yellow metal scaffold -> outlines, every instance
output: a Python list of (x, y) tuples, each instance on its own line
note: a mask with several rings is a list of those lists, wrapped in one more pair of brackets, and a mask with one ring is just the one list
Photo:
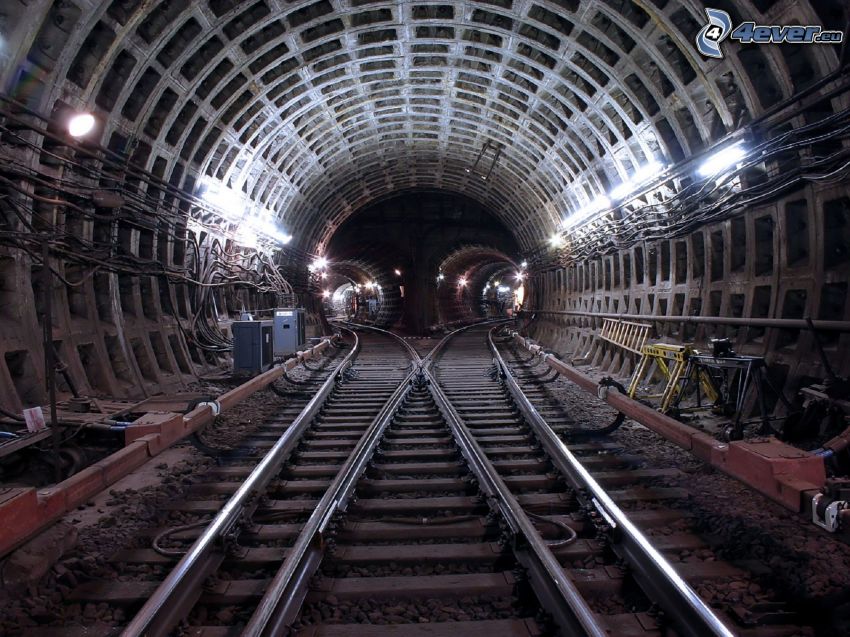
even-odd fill
[(686, 372), (695, 377), (690, 380), (699, 382), (707, 398), (714, 404), (721, 398), (710, 375), (704, 370), (697, 366), (688, 367), (688, 360), (690, 356), (699, 354), (698, 350), (687, 345), (659, 344), (645, 344), (641, 349), (641, 360), (631, 379), (628, 391), (629, 397), (636, 398), (641, 383), (651, 372), (651, 366), (654, 362), (657, 369), (667, 380), (664, 390), (661, 394), (644, 394), (641, 398), (661, 398), (659, 410), (664, 413), (669, 410), (681, 386), (681, 382), (685, 376)]

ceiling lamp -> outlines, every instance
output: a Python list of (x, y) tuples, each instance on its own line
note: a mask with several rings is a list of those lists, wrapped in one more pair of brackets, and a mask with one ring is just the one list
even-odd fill
[(716, 174), (739, 163), (748, 154), (740, 141), (716, 152), (701, 164), (697, 170), (698, 174), (703, 177), (711, 176)]
[(68, 123), (68, 133), (75, 138), (80, 138), (86, 135), (92, 131), (95, 125), (96, 121), (93, 115), (89, 113), (78, 113), (71, 117)]

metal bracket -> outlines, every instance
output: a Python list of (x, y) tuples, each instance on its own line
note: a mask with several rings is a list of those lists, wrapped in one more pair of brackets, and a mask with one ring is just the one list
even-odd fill
[(816, 525), (831, 533), (837, 532), (840, 528), (841, 524), (840, 515), (841, 511), (850, 507), (850, 503), (844, 500), (836, 500), (827, 505), (823, 510), (822, 517), (818, 513), (820, 501), (826, 496), (821, 493), (817, 493), (812, 500), (812, 522)]
[(196, 408), (201, 407), (210, 407), (213, 413), (213, 416), (216, 417), (221, 413), (221, 407), (220, 403), (216, 400), (211, 400), (209, 401), (204, 401), (197, 403)]

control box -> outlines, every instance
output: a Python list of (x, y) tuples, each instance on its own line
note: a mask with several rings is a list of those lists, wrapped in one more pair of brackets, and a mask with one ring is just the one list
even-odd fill
[(274, 310), (274, 356), (279, 357), (291, 354), (303, 349), (306, 345), (305, 322), (305, 312), (303, 308), (279, 308)]
[(273, 333), (274, 324), (271, 320), (259, 321), (236, 321), (231, 324), (231, 329), (233, 337), (233, 374), (248, 373), (259, 373), (267, 370), (272, 366), (274, 354)]

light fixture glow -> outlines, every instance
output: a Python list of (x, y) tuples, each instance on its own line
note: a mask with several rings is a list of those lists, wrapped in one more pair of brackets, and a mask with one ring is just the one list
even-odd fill
[(219, 210), (227, 221), (235, 222), (241, 221), (245, 211), (245, 203), (243, 195), (239, 192), (228, 187), (224, 184), (218, 181), (209, 179), (204, 182), (201, 194), (202, 199)]
[(549, 239), (549, 243), (553, 248), (557, 248), (562, 246), (564, 241), (562, 236), (556, 232)]
[(747, 150), (743, 147), (741, 141), (716, 152), (699, 166), (697, 173), (703, 177), (714, 175), (725, 169), (735, 165), (741, 161), (747, 154)]
[(239, 227), (241, 232), (243, 228), (247, 228), (258, 236), (262, 236), (272, 241), (285, 245), (291, 241), (292, 236), (281, 230), (272, 219), (273, 215), (270, 211), (263, 209), (258, 216), (249, 216), (243, 217), (242, 222)]
[(401, 276), (402, 274), (401, 270), (397, 268), (394, 271), (394, 272), (396, 276)]
[(328, 260), (324, 257), (321, 256), (314, 259), (312, 263), (308, 265), (308, 270), (312, 272), (315, 271), (321, 271), (325, 269), (328, 265)]
[(517, 272), (515, 278), (519, 280), (520, 280), (524, 279), (525, 275), (525, 273), (523, 272)]
[(253, 203), (242, 193), (229, 187), (217, 180), (205, 178), (201, 183), (196, 195), (212, 207), (220, 218), (228, 224), (234, 224), (234, 238), (241, 246), (256, 248), (261, 242), (265, 244), (273, 243), (287, 245), (294, 238), (277, 224), (280, 220), (276, 213), (264, 206)]
[(445, 277), (443, 273), (439, 273), (437, 277), (438, 281), (442, 281)]
[(461, 277), (458, 281), (458, 285), (461, 287), (465, 287), (467, 283), (467, 281), (465, 278)]
[(95, 119), (93, 115), (89, 113), (80, 113), (72, 116), (68, 123), (68, 132), (72, 137), (77, 138), (83, 137), (93, 130), (95, 123)]
[(631, 180), (634, 184), (638, 185), (650, 179), (663, 170), (663, 166), (653, 158), (649, 163), (638, 169)]
[(664, 166), (654, 159), (651, 159), (648, 163), (636, 170), (632, 177), (617, 186), (610, 191), (609, 196), (611, 200), (618, 200), (624, 198), (645, 182), (654, 177), (664, 169)]
[(331, 291), (326, 289), (327, 290), (324, 290), (322, 294), (323, 298), (328, 298), (332, 295)]
[(620, 184), (614, 188), (610, 192), (610, 198), (616, 200), (622, 199), (626, 196), (632, 191), (633, 187), (632, 183), (629, 180)]
[(527, 268), (528, 263), (527, 262), (526, 260), (523, 260), (520, 265), (521, 265), (521, 268)]
[(508, 291), (510, 288), (507, 286), (499, 286), (498, 291), (503, 293)]
[(247, 224), (239, 227), (235, 235), (236, 242), (242, 247), (255, 249), (259, 245), (257, 233), (255, 232)]
[(570, 228), (591, 215), (595, 213), (610, 207), (611, 203), (608, 197), (604, 195), (600, 195), (592, 201), (562, 221), (562, 227), (565, 229)]

